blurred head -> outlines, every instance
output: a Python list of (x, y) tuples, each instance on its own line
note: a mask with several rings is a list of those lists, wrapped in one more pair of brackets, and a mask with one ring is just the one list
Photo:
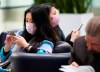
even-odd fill
[(54, 27), (58, 25), (59, 23), (60, 18), (59, 17), (59, 12), (55, 7), (53, 4), (48, 3), (44, 3), (39, 5), (41, 6), (41, 7), (45, 9), (48, 15), (52, 26)]
[[(33, 39), (36, 39), (36, 41), (41, 41), (47, 39), (56, 40), (56, 35), (50, 23), (50, 20), (46, 11), (41, 7), (35, 5), (31, 7), (25, 11), (24, 22), (24, 26), (25, 32), (23, 33), (29, 32), (27, 33), (31, 33), (36, 37)], [(30, 29), (29, 31), (27, 30)]]
[(93, 17), (88, 23), (86, 27), (86, 34), (85, 39), (87, 44), (88, 50), (95, 52), (100, 53), (100, 16), (96, 16), (98, 17)]

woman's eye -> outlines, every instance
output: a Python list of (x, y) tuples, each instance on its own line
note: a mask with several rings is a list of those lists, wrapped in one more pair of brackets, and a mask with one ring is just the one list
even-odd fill
[(53, 15), (57, 14), (55, 13), (57, 12), (53, 13)]
[(55, 12), (54, 15), (56, 14)]

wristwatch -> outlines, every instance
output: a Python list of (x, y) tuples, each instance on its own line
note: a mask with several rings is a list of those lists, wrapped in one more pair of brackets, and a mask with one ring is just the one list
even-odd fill
[(23, 49), (26, 49), (28, 52), (32, 47), (30, 44), (28, 45)]

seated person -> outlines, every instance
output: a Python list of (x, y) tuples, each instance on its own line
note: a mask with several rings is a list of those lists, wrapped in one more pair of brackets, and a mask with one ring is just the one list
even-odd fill
[(100, 16), (96, 16), (98, 17), (93, 17), (88, 23), (86, 27), (86, 34), (87, 35), (80, 37), (77, 39), (76, 40), (73, 47), (72, 52), (72, 59), (69, 61), (73, 64), (70, 65), (77, 67), (81, 65), (88, 65), (92, 66), (95, 70), (96, 72), (100, 72)]
[[(14, 43), (15, 41), (16, 45), (20, 46), (21, 48), (20, 47), (21, 50), (20, 51), (28, 52), (37, 53), (37, 48), (42, 45), (40, 45), (43, 40), (47, 40), (51, 41), (54, 45), (54, 47), (52, 51), (53, 53), (57, 53), (58, 49), (56, 48), (58, 41), (59, 40), (60, 40), (57, 34), (56, 33), (54, 28), (52, 28), (51, 20), (50, 19), (46, 12), (46, 10), (40, 6), (39, 6), (35, 9), (36, 8), (30, 10), (34, 10), (32, 12), (32, 18), (30, 12), (30, 11), (26, 13), (26, 24), (29, 17), (29, 21), (32, 20), (31, 23), (33, 20), (35, 25), (36, 24), (35, 26), (34, 24), (33, 30), (35, 30), (34, 33), (34, 35), (32, 33), (32, 29), (31, 27), (33, 26), (29, 26), (30, 25), (32, 24), (29, 24), (28, 27), (27, 27), (27, 24), (23, 26), (25, 27), (24, 30), (26, 27), (26, 31), (25, 29), (22, 35), (22, 37), (18, 36), (20, 37), (16, 36), (11, 36), (11, 37)], [(26, 34), (28, 33), (27, 32), (31, 33), (31, 35), (33, 35), (31, 38), (30, 42), (29, 40), (30, 36)], [(52, 31), (47, 30), (49, 29)], [(41, 17), (39, 17), (40, 14)], [(50, 26), (47, 25), (50, 24)]]
[(74, 42), (76, 38), (78, 38), (80, 34), (78, 30), (73, 30), (65, 39), (65, 37), (60, 27), (59, 26), (60, 17), (59, 19), (60, 16), (59, 11), (57, 9), (54, 5), (55, 4), (46, 3), (42, 3), (44, 4), (40, 4), (40, 7), (44, 9), (48, 16), (49, 17), (51, 18), (49, 18), (52, 26), (55, 30), (57, 34), (61, 41), (66, 41), (67, 42), (72, 46), (73, 46), (73, 42)]
[[(3, 46), (1, 48), (0, 54), (1, 60), (1, 62), (4, 62), (8, 59), (12, 52), (12, 50), (15, 44), (12, 42), (10, 42), (9, 36), (11, 36), (6, 34), (8, 33), (4, 33), (4, 35), (2, 32), (4, 38), (3, 39), (5, 42), (5, 47), (3, 43)], [(17, 35), (21, 35), (23, 31), (22, 29), (20, 30), (15, 34)], [(8, 46), (9, 44), (9, 48)], [(7, 47), (7, 48), (6, 49), (6, 47)]]
[[(45, 53), (52, 53), (55, 48), (57, 44), (57, 42), (59, 39), (55, 32), (55, 31), (52, 27), (50, 23), (49, 19), (47, 15), (43, 9), (37, 6), (33, 6), (31, 7), (25, 11), (24, 21), (24, 25), (23, 32), (21, 35), (21, 36), (8, 35), (6, 36), (5, 45), (2, 49), (1, 52), (1, 58), (2, 62), (6, 61), (8, 59), (12, 52), (14, 47), (12, 47), (15, 42), (18, 46), (20, 46), (21, 47), (19, 51), (22, 52), (22, 51), (24, 52), (39, 53), (41, 52), (38, 51), (38, 47), (39, 49), (42, 45), (43, 48), (43, 45), (46, 45), (44, 46), (46, 49), (50, 49)], [(49, 48), (51, 47), (52, 49)]]
[[(46, 11), (42, 8), (38, 6), (33, 6), (31, 7), (25, 11), (24, 22), (24, 26), (23, 31), (21, 35), (22, 36), (19, 36), (7, 35), (6, 39), (5, 43), (6, 42), (5, 46), (2, 48), (1, 55), (2, 62), (6, 61), (8, 59), (12, 52), (14, 47), (12, 47), (13, 45), (11, 44), (17, 43), (15, 44), (21, 47), (19, 50), (19, 51), (23, 52), (21, 51), (26, 52), (36, 53), (38, 52), (38, 48), (40, 48), (42, 43), (46, 40), (46, 41), (50, 41), (49, 42), (48, 46), (49, 44), (49, 48), (50, 46), (53, 47), (51, 52), (51, 53), (54, 52), (52, 53), (57, 53), (58, 49), (56, 48), (55, 48), (58, 42), (58, 40), (60, 40), (55, 31), (56, 30), (52, 28), (50, 20), (45, 12)], [(54, 46), (55, 47), (51, 46), (51, 42)]]
[[(38, 6), (33, 6), (31, 7), (25, 11), (24, 23), (24, 27), (23, 32), (21, 35), (22, 36), (19, 36), (7, 35), (5, 43), (5, 45), (2, 49), (1, 52), (1, 56), (2, 62), (6, 61), (9, 57), (11, 54), (13, 49), (13, 45), (11, 45), (15, 43), (20, 46), (22, 50), (26, 52), (26, 48), (27, 50), (29, 46), (30, 51), (28, 49), (27, 52), (29, 52), (37, 53), (37, 49), (39, 45), (40, 47), (41, 42), (45, 40), (47, 40), (53, 43), (54, 45), (53, 52), (58, 51), (54, 49), (56, 48), (55, 47), (57, 43), (57, 42), (59, 39), (55, 32), (56, 31), (52, 28), (51, 23), (47, 15), (44, 10), (45, 9), (43, 9)], [(32, 47), (30, 50), (30, 46), (32, 46)], [(38, 16), (39, 15), (41, 16)]]

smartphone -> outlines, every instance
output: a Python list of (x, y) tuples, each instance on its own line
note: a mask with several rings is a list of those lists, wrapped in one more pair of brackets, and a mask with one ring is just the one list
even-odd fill
[(80, 30), (83, 25), (82, 23), (78, 30), (79, 32)]
[(11, 35), (15, 36), (16, 34), (12, 31), (8, 31), (8, 34)]

